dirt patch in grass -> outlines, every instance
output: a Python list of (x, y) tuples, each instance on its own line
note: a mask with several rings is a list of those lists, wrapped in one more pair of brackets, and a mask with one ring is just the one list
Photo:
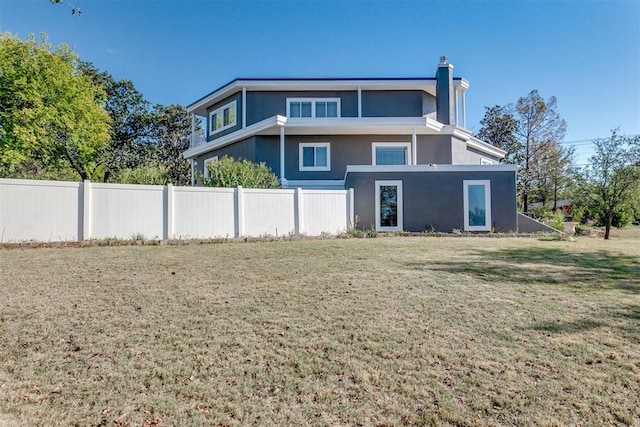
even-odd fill
[(537, 425), (631, 425), (640, 423), (640, 244), (636, 239), (556, 241), (505, 239), (400, 237), (357, 240), (324, 240), (178, 246), (138, 246), (0, 251), (0, 424), (31, 425), (462, 425), (530, 424)]

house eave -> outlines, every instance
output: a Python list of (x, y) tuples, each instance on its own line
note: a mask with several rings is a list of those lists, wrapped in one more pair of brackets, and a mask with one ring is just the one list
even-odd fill
[(497, 165), (460, 165), (438, 164), (430, 164), (426, 165), (346, 165), (345, 181), (349, 173), (405, 173), (426, 172), (430, 173), (453, 172), (516, 172), (518, 168), (514, 165), (499, 164)]
[(404, 134), (411, 135), (414, 131), (416, 135), (452, 135), (462, 140), (470, 147), (496, 158), (503, 158), (507, 153), (474, 137), (467, 131), (458, 127), (445, 125), (429, 117), (377, 117), (355, 118), (348, 117), (338, 118), (309, 119), (305, 118), (289, 118), (279, 115), (275, 115), (247, 127), (192, 148), (183, 153), (184, 158), (191, 159), (208, 152), (256, 135), (278, 135), (281, 127), (285, 128), (286, 135), (389, 135)]

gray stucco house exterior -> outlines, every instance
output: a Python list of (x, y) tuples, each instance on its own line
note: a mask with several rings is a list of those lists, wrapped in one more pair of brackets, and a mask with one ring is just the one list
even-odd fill
[(193, 137), (191, 146), (183, 155), (192, 161), (193, 177), (207, 173), (206, 166), (225, 155), (265, 163), (278, 175), (284, 188), (327, 189), (354, 188), (354, 209), (360, 228), (382, 231), (437, 231), (450, 232), (455, 229), (480, 232), (517, 230), (516, 195), (516, 167), (500, 164), (505, 152), (474, 137), (466, 128), (465, 94), (469, 87), (467, 80), (453, 76), (453, 66), (442, 56), (434, 77), (407, 78), (323, 79), (236, 79), (186, 107), (193, 117), (200, 116), (205, 126), (204, 135)]

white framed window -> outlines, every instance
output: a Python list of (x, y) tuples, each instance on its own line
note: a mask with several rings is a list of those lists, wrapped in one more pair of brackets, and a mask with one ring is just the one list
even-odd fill
[(218, 156), (213, 156), (215, 157), (211, 157), (204, 160), (204, 176), (208, 178), (209, 174), (208, 168), (209, 164), (216, 162), (219, 160)]
[(326, 142), (315, 142), (311, 143), (299, 143), (299, 171), (331, 171), (330, 154), (330, 143)]
[(463, 187), (464, 209), (464, 227), (465, 231), (491, 231), (491, 201), (490, 180), (463, 180)]
[(376, 231), (403, 231), (403, 192), (401, 179), (384, 181), (375, 181), (375, 209)]
[(409, 160), (411, 157), (411, 143), (372, 143), (372, 165), (405, 165), (409, 164)]
[(286, 111), (287, 117), (294, 118), (334, 118), (341, 117), (341, 105), (340, 98), (287, 98), (287, 107)]
[(493, 164), (493, 161), (489, 159), (484, 158), (480, 158), (480, 164), (483, 165), (489, 165)]
[(236, 125), (237, 111), (237, 102), (235, 100), (209, 113), (209, 136), (214, 134)]

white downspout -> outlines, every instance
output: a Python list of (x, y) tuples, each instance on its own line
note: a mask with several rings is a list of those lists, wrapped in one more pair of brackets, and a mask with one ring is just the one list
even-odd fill
[(246, 87), (243, 87), (242, 90), (242, 129), (246, 128)]
[(417, 165), (417, 139), (416, 130), (414, 127), (412, 130), (412, 146), (411, 144), (412, 149), (411, 164), (413, 165)]

